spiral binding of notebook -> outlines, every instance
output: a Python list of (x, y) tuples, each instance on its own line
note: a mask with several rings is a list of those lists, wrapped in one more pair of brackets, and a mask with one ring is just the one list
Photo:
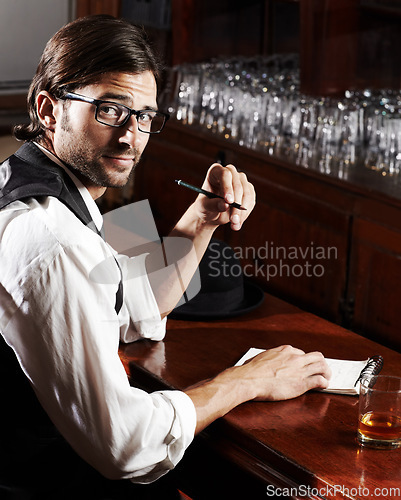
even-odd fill
[(363, 378), (370, 378), (379, 374), (383, 366), (383, 357), (379, 355), (375, 355), (371, 357), (370, 357), (366, 365), (362, 371), (361, 371), (360, 375), (355, 383), (355, 387)]

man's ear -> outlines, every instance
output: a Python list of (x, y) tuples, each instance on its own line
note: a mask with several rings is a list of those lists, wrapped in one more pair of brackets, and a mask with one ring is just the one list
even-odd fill
[(37, 112), (39, 118), (41, 122), (46, 129), (54, 131), (55, 130), (55, 126), (59, 118), (60, 108), (61, 106), (59, 101), (46, 91), (41, 91), (37, 96), (36, 100)]

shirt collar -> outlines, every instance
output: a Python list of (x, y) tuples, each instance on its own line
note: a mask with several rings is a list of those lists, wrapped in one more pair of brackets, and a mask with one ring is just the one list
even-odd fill
[(66, 167), (56, 156), (47, 149), (42, 146), (36, 142), (33, 143), (50, 159), (64, 170), (70, 177), (73, 181), (82, 197), (95, 224), (99, 232), (102, 228), (103, 224), (103, 218), (96, 203), (85, 186), (83, 184), (74, 174), (71, 170)]

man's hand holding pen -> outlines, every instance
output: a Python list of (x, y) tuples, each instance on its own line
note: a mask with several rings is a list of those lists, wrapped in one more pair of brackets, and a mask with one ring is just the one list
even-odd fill
[[(244, 172), (240, 172), (232, 165), (223, 166), (215, 162), (209, 169), (204, 182), (202, 188), (223, 197), (223, 199), (218, 198), (210, 199), (207, 196), (199, 195), (195, 202), (203, 220), (206, 224), (215, 225), (215, 226), (230, 223), (233, 230), (237, 231), (241, 229), (242, 225), (254, 208), (256, 201), (255, 191), (253, 186), (248, 180)], [(245, 208), (245, 210), (231, 206), (233, 201)]]
[(194, 202), (190, 205), (168, 236), (185, 238), (191, 242), (192, 246), (189, 251), (183, 246), (182, 253), (176, 252), (175, 257), (179, 265), (180, 278), (177, 278), (174, 266), (170, 266), (172, 274), (171, 279), (167, 279), (165, 274), (162, 284), (153, 280), (154, 274), (151, 270), (160, 268), (160, 262), (164, 262), (164, 253), (158, 253), (155, 258), (151, 253), (147, 258), (147, 269), (154, 294), (162, 317), (172, 310), (181, 298), (183, 293), (187, 288), (209, 244), (214, 232), (218, 226), (230, 223), (232, 229), (238, 231), (255, 206), (255, 191), (253, 185), (249, 183), (245, 174), (239, 171), (231, 164), (224, 167), (216, 162), (208, 169), (202, 188), (188, 184), (184, 181), (176, 180), (178, 185), (199, 193)]

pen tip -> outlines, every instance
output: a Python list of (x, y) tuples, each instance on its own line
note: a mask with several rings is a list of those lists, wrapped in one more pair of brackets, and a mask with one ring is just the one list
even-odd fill
[(178, 184), (180, 184), (181, 180), (177, 180), (176, 178), (175, 182)]

